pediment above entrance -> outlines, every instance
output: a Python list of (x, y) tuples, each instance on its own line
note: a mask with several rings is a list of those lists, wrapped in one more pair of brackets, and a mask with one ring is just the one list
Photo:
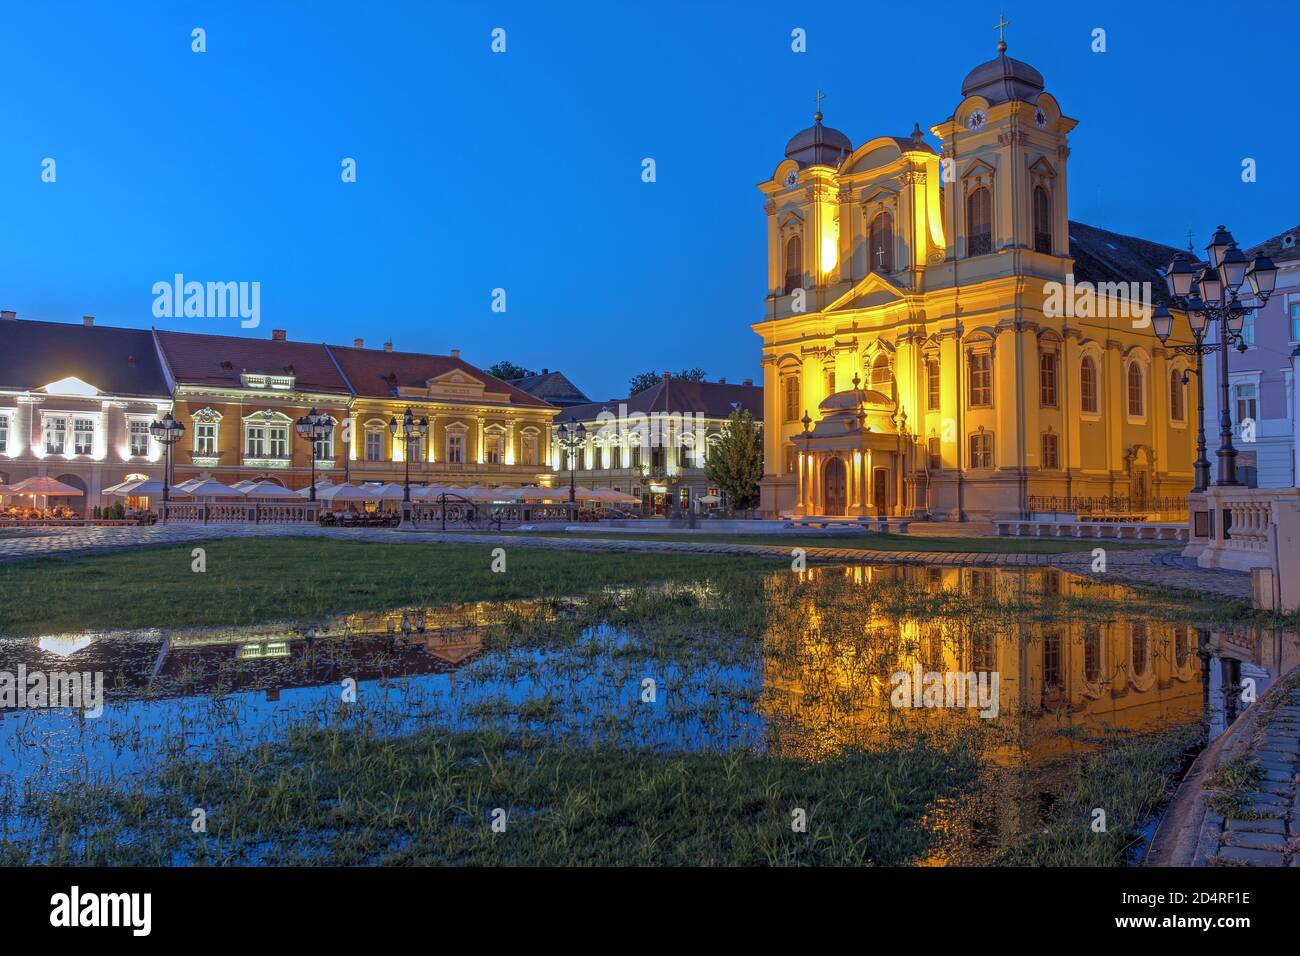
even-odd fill
[(857, 282), (854, 286), (824, 309), (826, 313), (852, 311), (883, 306), (902, 301), (903, 297), (902, 290), (888, 279), (873, 272)]

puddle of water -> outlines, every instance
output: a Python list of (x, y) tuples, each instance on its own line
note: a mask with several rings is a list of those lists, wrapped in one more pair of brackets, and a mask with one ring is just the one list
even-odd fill
[[(1050, 811), (1062, 776), (1105, 732), (1152, 730), (1206, 719), (1213, 736), (1240, 712), (1242, 679), (1254, 678), (1257, 695), (1300, 660), (1300, 643), (1293, 634), (1204, 628), (1170, 621), (1146, 596), (1049, 569), (994, 569), (893, 566), (826, 568), (772, 578), (762, 639), (717, 637), (665, 650), (635, 630), (598, 622), (554, 640), (518, 641), (520, 633), (562, 628), (578, 614), (577, 602), (551, 599), (340, 615), (316, 625), (89, 633), (0, 640), (0, 672), (102, 672), (107, 700), (102, 716), (91, 720), (69, 709), (0, 708), (0, 816), (7, 815), (24, 788), (139, 774), (163, 758), (208, 755), (218, 746), (244, 747), (273, 739), (295, 720), (348, 722), (363, 719), (393, 735), (431, 724), (460, 730), (523, 729), (554, 738), (663, 749), (745, 750), (819, 760), (850, 746), (879, 748), (919, 731), (937, 742), (976, 738), (983, 762), (979, 784), (968, 795), (936, 805), (928, 824), (941, 834), (940, 848), (925, 863), (981, 863), (1038, 826)], [(983, 720), (974, 709), (893, 706), (898, 672), (997, 674), (996, 717)], [(937, 612), (875, 601), (882, 588), (902, 584), (921, 597), (945, 591), (955, 600)], [(668, 586), (659, 590), (716, 610), (729, 599), (704, 587)], [(1125, 610), (1102, 616), (1071, 605), (1071, 597), (1108, 598)], [(343, 683), (354, 679), (360, 707), (341, 707)], [(1028, 615), (1004, 603), (1021, 602), (1051, 614)], [(643, 703), (647, 677), (654, 681), (655, 705)], [(638, 592), (611, 591), (615, 607)]]

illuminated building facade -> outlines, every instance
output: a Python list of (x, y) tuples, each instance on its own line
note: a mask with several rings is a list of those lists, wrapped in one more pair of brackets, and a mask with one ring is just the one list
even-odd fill
[(0, 316), (0, 484), (16, 484), (30, 477), (49, 476), (85, 494), (51, 499), (47, 502), (89, 516), (95, 508), (123, 500), (103, 495), (101, 490), (136, 476), (162, 478), (164, 449), (149, 435), (148, 424), (172, 408), (172, 398), (149, 331), (96, 327), (91, 316), (78, 325), (17, 319), (12, 311)]
[[(918, 127), (908, 137), (880, 136), (854, 147), (846, 135), (823, 125), (819, 108), (813, 125), (792, 138), (770, 178), (758, 184), (765, 200), (769, 264), (764, 319), (751, 327), (763, 340), (765, 463), (761, 509), (765, 515), (928, 515), (955, 520), (1019, 517), (1036, 510), (1067, 510), (1081, 499), (1122, 498), (1131, 511), (1157, 513), (1191, 488), (1195, 427), (1194, 385), (1182, 382), (1188, 360), (1163, 348), (1150, 327), (1150, 307), (1168, 302), (1161, 272), (1177, 249), (1072, 222), (1067, 211), (1068, 136), (1075, 127), (1032, 66), (1008, 57), (1001, 42), (997, 57), (969, 72), (952, 116), (931, 127), (937, 150)], [(1189, 336), (1180, 316), (1176, 335)]]

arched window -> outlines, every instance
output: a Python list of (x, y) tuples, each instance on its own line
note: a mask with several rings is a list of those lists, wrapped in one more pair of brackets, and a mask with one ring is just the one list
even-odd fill
[(871, 221), (868, 250), (870, 270), (882, 275), (894, 272), (893, 255), (893, 233), (892, 216), (888, 211), (882, 211)]
[(1098, 396), (1097, 367), (1093, 358), (1089, 356), (1084, 356), (1081, 361), (1080, 370), (1080, 398), (1082, 411), (1095, 414), (1098, 410)]
[(1147, 671), (1150, 658), (1150, 642), (1148, 628), (1146, 622), (1138, 622), (1131, 625), (1131, 665), (1134, 676), (1143, 676)]
[(1127, 394), (1128, 414), (1132, 417), (1142, 417), (1145, 413), (1143, 373), (1142, 365), (1135, 361), (1129, 363), (1127, 374)]
[(1101, 630), (1100, 625), (1093, 624), (1085, 626), (1083, 637), (1083, 649), (1084, 653), (1083, 666), (1085, 680), (1090, 683), (1095, 683), (1099, 680), (1101, 669)]
[(1046, 189), (1041, 185), (1035, 187), (1033, 194), (1034, 244), (1035, 251), (1040, 253), (1051, 254), (1052, 246), (1051, 204), (1050, 197)]
[(1170, 374), (1170, 414), (1173, 421), (1181, 422), (1185, 421), (1186, 414), (1185, 401), (1185, 387), (1182, 380), (1183, 374), (1180, 369), (1173, 369)]
[(894, 385), (891, 363), (888, 354), (880, 353), (873, 362), (871, 370), (871, 387), (875, 390), (880, 391), (892, 398)]
[(785, 379), (785, 422), (795, 422), (800, 420), (800, 381), (798, 375), (791, 375)]
[(785, 259), (785, 294), (790, 294), (796, 289), (802, 287), (802, 244), (800, 236), (796, 235), (787, 240)]
[(991, 191), (986, 187), (979, 187), (969, 194), (966, 201), (967, 229), (967, 256), (977, 256), (992, 253), (991, 226)]

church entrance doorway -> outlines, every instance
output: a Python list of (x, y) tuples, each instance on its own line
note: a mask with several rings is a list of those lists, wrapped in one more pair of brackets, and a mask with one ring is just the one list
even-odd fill
[(877, 516), (883, 517), (888, 514), (889, 471), (884, 468), (876, 468), (873, 474), (873, 487), (872, 500)]
[(846, 496), (847, 486), (845, 466), (843, 460), (834, 456), (827, 461), (824, 470), (824, 511), (826, 515), (846, 515)]

